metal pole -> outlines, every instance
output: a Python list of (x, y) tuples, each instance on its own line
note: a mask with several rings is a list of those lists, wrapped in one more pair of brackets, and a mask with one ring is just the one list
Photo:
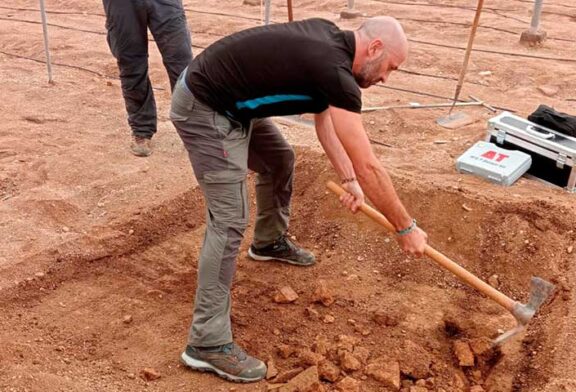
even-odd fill
[(540, 29), (540, 19), (542, 11), (543, 4), (543, 0), (535, 0), (533, 13), (530, 28), (522, 33), (520, 38), (520, 42), (530, 46), (534, 46), (542, 44), (545, 40), (547, 36), (546, 32)]
[(531, 22), (531, 28), (536, 31), (538, 30), (540, 21), (541, 12), (542, 10), (543, 0), (535, 0), (534, 9)]
[(265, 0), (265, 25), (268, 25), (270, 22), (270, 16), (271, 0)]
[(44, 0), (39, 0), (41, 13), (42, 25), (43, 26), (44, 42), (45, 51), (48, 76), (48, 82), (53, 84), (52, 74), (51, 63), (48, 40), (47, 20), (45, 8)]

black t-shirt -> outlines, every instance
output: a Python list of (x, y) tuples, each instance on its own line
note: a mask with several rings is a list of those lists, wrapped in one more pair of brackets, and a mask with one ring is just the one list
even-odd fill
[(324, 111), (330, 105), (359, 113), (361, 109), (361, 92), (352, 74), (352, 66), (355, 50), (354, 32), (343, 31), (330, 21), (319, 19), (310, 19), (303, 21), (257, 27), (235, 33), (214, 43), (193, 60), (186, 75), (186, 83), (197, 98), (219, 112), (240, 120), (310, 112), (317, 113)]

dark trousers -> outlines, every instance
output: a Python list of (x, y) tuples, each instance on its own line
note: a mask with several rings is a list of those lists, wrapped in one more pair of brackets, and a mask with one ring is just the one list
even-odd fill
[(148, 74), (148, 39), (147, 32), (149, 28), (158, 46), (173, 89), (180, 74), (192, 60), (191, 41), (181, 0), (103, 0), (106, 17), (106, 26), (108, 33), (108, 43), (119, 67), (122, 91), (128, 116), (128, 122), (135, 136), (151, 138), (157, 130), (157, 121), (156, 106), (152, 87)]

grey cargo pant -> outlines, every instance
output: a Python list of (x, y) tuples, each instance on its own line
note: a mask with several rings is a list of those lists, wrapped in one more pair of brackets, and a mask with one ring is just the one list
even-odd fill
[(155, 99), (148, 74), (148, 26), (155, 39), (169, 77), (172, 90), (182, 70), (192, 61), (191, 40), (181, 0), (103, 0), (106, 17), (107, 38), (110, 49), (117, 61), (129, 124), (135, 136), (151, 138), (157, 130), (157, 119)]
[(198, 263), (198, 280), (193, 317), (188, 344), (197, 347), (211, 347), (233, 342), (230, 319), (231, 301), (230, 290), (236, 267), (236, 257), (248, 220), (248, 206), (245, 180), (248, 168), (258, 173), (256, 184), (257, 213), (253, 245), (260, 247), (270, 244), (287, 231), (295, 159), (293, 150), (270, 119), (253, 120), (249, 126), (245, 126), (218, 113), (195, 98), (184, 82), (185, 71), (177, 84), (172, 97), (171, 119), (186, 147), (196, 177), (205, 197), (207, 212), (205, 236)]

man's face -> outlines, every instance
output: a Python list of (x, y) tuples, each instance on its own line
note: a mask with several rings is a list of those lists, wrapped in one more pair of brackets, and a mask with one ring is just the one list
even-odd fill
[(374, 52), (372, 56), (367, 57), (359, 72), (354, 75), (356, 81), (361, 88), (367, 88), (380, 82), (385, 83), (391, 72), (397, 69), (400, 64), (404, 61), (404, 56), (401, 56), (393, 51), (386, 51), (382, 48)]

